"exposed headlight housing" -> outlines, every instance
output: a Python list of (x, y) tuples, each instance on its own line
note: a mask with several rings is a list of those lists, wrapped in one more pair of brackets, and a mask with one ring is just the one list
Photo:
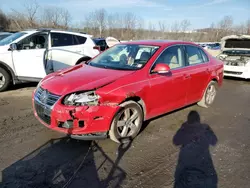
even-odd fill
[(77, 93), (73, 93), (68, 95), (64, 98), (63, 103), (64, 105), (79, 106), (87, 105), (90, 106), (97, 105), (99, 100), (100, 96), (95, 93), (95, 91), (88, 91), (90, 92)]

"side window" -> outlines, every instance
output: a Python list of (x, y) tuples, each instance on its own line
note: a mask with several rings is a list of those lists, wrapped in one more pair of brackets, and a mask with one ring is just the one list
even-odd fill
[(23, 50), (40, 49), (45, 49), (47, 44), (47, 34), (43, 33), (38, 33), (40, 34), (37, 34), (30, 36), (27, 37), (18, 43), (17, 46), (18, 50)]
[(76, 45), (76, 41), (74, 39), (74, 35), (62, 33), (51, 33), (51, 39), (52, 47), (56, 47), (69, 46)]
[(180, 47), (182, 46), (173, 46), (168, 48), (160, 55), (156, 61), (155, 65), (154, 66), (159, 63), (163, 63), (168, 64), (171, 69), (180, 68), (180, 67), (184, 67), (185, 65), (184, 57), (182, 48)]
[(86, 37), (79, 36), (75, 36), (75, 37), (77, 41), (79, 45), (80, 43), (80, 45), (85, 43), (87, 39), (86, 38)]
[(188, 46), (187, 44), (186, 48), (187, 58), (189, 65), (193, 65), (203, 63), (204, 61), (199, 49), (200, 48), (198, 48), (194, 46)]
[(209, 60), (209, 58), (208, 57), (202, 49), (199, 49), (202, 56), (204, 62), (208, 62)]

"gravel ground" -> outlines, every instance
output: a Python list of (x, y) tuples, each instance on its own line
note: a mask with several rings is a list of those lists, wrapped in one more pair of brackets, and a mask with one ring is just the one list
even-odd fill
[[(109, 140), (100, 140), (95, 142), (70, 140), (61, 134), (47, 129), (36, 120), (33, 114), (31, 104), (31, 95), (36, 84), (29, 84), (21, 85), (7, 92), (0, 93), (0, 187), (20, 188), (65, 187), (97, 188), (102, 187), (122, 187), (126, 188), (143, 187), (171, 188), (176, 181), (177, 187), (192, 187), (196, 184), (206, 183), (207, 187), (236, 188), (248, 188), (250, 172), (250, 104), (250, 82), (239, 80), (226, 79), (223, 86), (218, 94), (214, 105), (208, 109), (201, 108), (195, 105), (170, 113), (145, 123), (144, 128), (141, 133), (133, 142), (126, 145), (118, 145)], [(187, 115), (194, 110), (200, 114), (201, 124), (186, 125)]]

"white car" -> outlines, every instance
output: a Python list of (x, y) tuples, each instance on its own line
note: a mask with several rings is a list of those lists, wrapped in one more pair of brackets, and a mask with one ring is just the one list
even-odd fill
[(38, 82), (48, 74), (88, 60), (94, 57), (100, 53), (90, 35), (74, 32), (45, 29), (41, 29), (37, 30), (29, 30), (16, 33), (0, 41), (0, 92), (6, 90), (10, 84), (14, 84), (25, 81), (32, 82)]
[(222, 37), (221, 49), (221, 53), (216, 57), (218, 58), (224, 62), (224, 76), (232, 77), (236, 77), (246, 79), (250, 79), (250, 35), (231, 35), (223, 38)]

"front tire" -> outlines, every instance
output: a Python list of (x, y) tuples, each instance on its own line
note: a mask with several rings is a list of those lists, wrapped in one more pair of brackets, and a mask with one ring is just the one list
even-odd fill
[(6, 91), (9, 87), (11, 84), (11, 77), (9, 73), (4, 69), (0, 67), (0, 92)]
[(217, 83), (215, 81), (211, 81), (208, 85), (205, 92), (204, 93), (202, 98), (201, 101), (198, 102), (198, 105), (202, 107), (206, 108), (210, 107), (213, 103), (215, 99), (217, 92)]
[(139, 104), (133, 101), (127, 101), (120, 105), (122, 107), (121, 108), (115, 116), (112, 122), (109, 134), (110, 139), (117, 143), (121, 143), (125, 140), (129, 139), (133, 139), (137, 136), (141, 129), (143, 122), (144, 117), (142, 108)]

